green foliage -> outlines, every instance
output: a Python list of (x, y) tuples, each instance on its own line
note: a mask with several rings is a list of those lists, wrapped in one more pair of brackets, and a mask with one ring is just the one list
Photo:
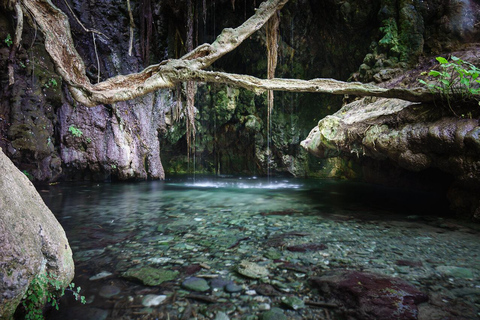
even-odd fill
[(74, 125), (71, 125), (68, 130), (74, 137), (81, 137), (83, 134), (83, 132), (78, 128)]
[[(50, 303), (57, 311), (59, 308), (58, 299), (62, 297), (65, 293), (65, 289), (62, 287), (62, 283), (54, 274), (39, 274), (33, 278), (27, 291), (24, 296), (23, 305), (26, 311), (25, 320), (40, 320), (44, 319), (42, 312), (42, 309), (45, 302)], [(81, 287), (75, 287), (75, 283), (70, 283), (67, 289), (71, 291), (76, 300), (84, 304), (86, 303), (85, 297), (80, 295)], [(55, 292), (50, 292), (49, 290), (52, 286), (55, 290)]]
[(5, 44), (6, 42), (7, 47), (10, 47), (13, 43), (12, 39), (10, 34), (7, 34), (7, 36), (4, 40)]
[(401, 43), (398, 31), (397, 22), (392, 18), (383, 21), (384, 27), (380, 27), (380, 31), (384, 33), (383, 38), (379, 42), (380, 45), (390, 51), (393, 56), (398, 56), (405, 52), (405, 48)]
[(26, 175), (29, 180), (33, 180), (33, 177), (27, 170), (23, 170), (22, 173)]
[(58, 86), (58, 84), (55, 78), (50, 78), (44, 85), (45, 88), (56, 87)]
[(430, 70), (432, 71), (422, 73), (422, 75), (428, 75), (435, 81), (428, 83), (423, 79), (418, 79), (419, 82), (425, 85), (433, 92), (440, 93), (450, 105), (450, 100), (453, 98), (457, 100), (470, 101), (474, 100), (478, 101), (480, 92), (480, 69), (471, 63), (454, 56), (452, 56), (450, 61), (442, 57), (437, 57), (436, 59), (440, 65), (440, 70)]

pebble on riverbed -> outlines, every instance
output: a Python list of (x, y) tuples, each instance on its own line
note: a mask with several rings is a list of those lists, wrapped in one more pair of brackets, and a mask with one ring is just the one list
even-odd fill
[(192, 277), (183, 281), (181, 285), (185, 289), (197, 292), (204, 292), (210, 290), (210, 287), (205, 279), (202, 278)]
[(243, 259), (238, 266), (237, 270), (240, 274), (249, 278), (257, 279), (265, 277), (268, 277), (269, 274), (268, 269), (255, 263), (244, 260)]
[(163, 302), (167, 299), (167, 296), (165, 295), (157, 295), (149, 294), (142, 298), (142, 305), (146, 307), (152, 307), (160, 305)]

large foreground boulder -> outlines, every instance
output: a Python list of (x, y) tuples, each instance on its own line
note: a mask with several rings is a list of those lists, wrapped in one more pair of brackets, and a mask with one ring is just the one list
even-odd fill
[(19, 171), (0, 149), (0, 319), (11, 319), (17, 307), (35, 275), (48, 273), (56, 275), (65, 287), (72, 281), (74, 274), (74, 266), (71, 249), (63, 229), (50, 210), (46, 206), (34, 187), (24, 174)]

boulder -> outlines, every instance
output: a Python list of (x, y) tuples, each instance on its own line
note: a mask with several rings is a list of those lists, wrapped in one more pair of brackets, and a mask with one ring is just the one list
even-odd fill
[(413, 320), (418, 319), (418, 313), (417, 304), (428, 301), (428, 296), (417, 289), (409, 283), (398, 278), (371, 273), (352, 271), (338, 271), (332, 274), (310, 279), (312, 284), (320, 289), (326, 295), (331, 299), (334, 299), (343, 305), (345, 312), (356, 319), (365, 320)]
[(24, 174), (19, 171), (0, 149), (0, 294), (0, 319), (11, 319), (15, 311), (33, 278), (37, 275), (46, 273), (56, 275), (65, 288), (72, 281), (74, 274), (74, 266), (71, 249), (63, 229), (52, 213), (44, 203), (34, 187)]

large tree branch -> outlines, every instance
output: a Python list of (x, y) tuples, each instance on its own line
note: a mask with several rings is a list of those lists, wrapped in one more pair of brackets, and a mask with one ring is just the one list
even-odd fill
[(253, 91), (260, 92), (267, 90), (275, 90), (299, 92), (315, 92), (396, 98), (412, 101), (432, 101), (438, 96), (425, 89), (406, 89), (400, 88), (388, 89), (368, 84), (343, 82), (331, 79), (300, 80), (296, 79), (261, 79), (246, 75), (231, 74), (218, 72), (211, 72), (201, 70), (207, 67), (227, 53), (233, 50), (252, 34), (263, 26), (277, 10), (281, 9), (288, 0), (270, 0), (264, 1), (252, 16), (240, 26), (234, 29), (228, 28), (223, 31), (212, 44), (203, 44), (179, 59), (166, 60), (159, 64), (150, 66), (138, 73), (116, 76), (94, 85), (87, 78), (83, 61), (74, 47), (67, 16), (52, 4), (50, 0), (20, 0), (23, 6), (34, 18), (41, 28), (45, 36), (45, 46), (55, 63), (58, 71), (69, 87), (75, 99), (86, 106), (92, 106), (128, 100), (162, 88), (172, 88), (180, 81), (220, 82), (242, 87)]
[(33, 17), (40, 27), (45, 37), (45, 48), (55, 62), (58, 71), (69, 87), (75, 99), (88, 106), (94, 106), (101, 103), (111, 103), (131, 99), (148, 93), (161, 88), (172, 87), (177, 80), (168, 73), (162, 74), (163, 69), (188, 67), (190, 69), (201, 69), (207, 67), (227, 53), (233, 50), (252, 34), (263, 26), (276, 11), (282, 8), (288, 0), (269, 0), (262, 3), (253, 16), (246, 21), (240, 26), (234, 29), (228, 28), (223, 31), (211, 45), (207, 44), (198, 47), (180, 59), (166, 61), (158, 65), (151, 66), (139, 73), (114, 77), (92, 86), (86, 75), (85, 66), (83, 61), (75, 49), (71, 35), (68, 17), (60, 10), (53, 5), (50, 0), (20, 0), (23, 6)]
[(384, 88), (373, 85), (356, 82), (345, 82), (332, 79), (327, 79), (323, 78), (308, 80), (275, 78), (273, 79), (260, 79), (252, 76), (237, 74), (199, 70), (185, 70), (177, 71), (175, 78), (182, 80), (195, 80), (201, 82), (225, 83), (244, 88), (259, 93), (269, 90), (279, 91), (324, 93), (340, 95), (372, 96), (390, 98), (397, 98), (414, 102), (428, 102), (440, 97), (440, 95), (435, 94), (430, 91), (423, 88), (408, 89), (404, 88)]

